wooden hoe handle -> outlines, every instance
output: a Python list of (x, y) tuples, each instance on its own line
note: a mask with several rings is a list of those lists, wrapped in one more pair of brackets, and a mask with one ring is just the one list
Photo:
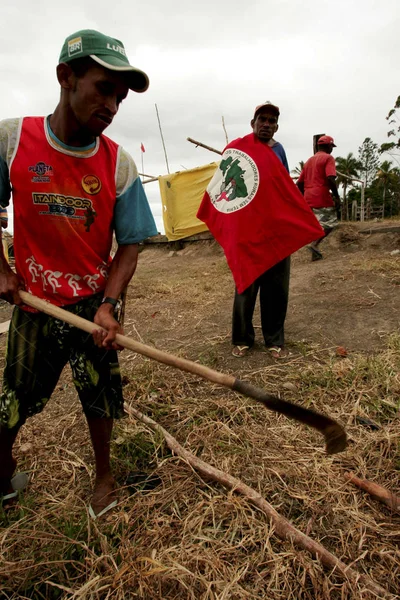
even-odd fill
[[(123, 347), (162, 363), (199, 376), (204, 379), (231, 389), (245, 396), (250, 397), (263, 404), (269, 409), (317, 429), (325, 437), (326, 447), (326, 453), (331, 454), (338, 453), (346, 448), (347, 442), (346, 433), (342, 426), (332, 419), (320, 413), (289, 402), (269, 394), (247, 382), (238, 379), (231, 375), (222, 373), (192, 361), (178, 357), (141, 343), (121, 334), (116, 334), (116, 343)], [(100, 328), (94, 323), (36, 297), (25, 291), (19, 291), (20, 296), (25, 304), (89, 333)]]

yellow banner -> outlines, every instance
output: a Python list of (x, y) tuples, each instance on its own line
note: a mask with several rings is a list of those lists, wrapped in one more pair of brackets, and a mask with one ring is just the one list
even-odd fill
[(168, 240), (178, 240), (208, 230), (207, 226), (202, 222), (196, 218), (196, 214), (208, 184), (219, 164), (214, 162), (197, 168), (159, 177), (159, 184), (161, 197), (163, 208), (163, 217), (165, 232)]

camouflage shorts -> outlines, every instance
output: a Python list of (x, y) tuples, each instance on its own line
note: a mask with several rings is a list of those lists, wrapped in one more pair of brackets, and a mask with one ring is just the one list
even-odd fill
[[(6, 366), (4, 371), (2, 392), (0, 396), (0, 425), (10, 428), (22, 425), (28, 417), (40, 412), (46, 405), (58, 381), (64, 366), (69, 362), (72, 371), (73, 381), (79, 396), (85, 414), (89, 417), (106, 417), (119, 418), (124, 415), (122, 389), (117, 352), (113, 350), (103, 350), (94, 344), (92, 336), (53, 317), (40, 313), (27, 312), (15, 306), (9, 330), (6, 361)], [(101, 294), (64, 308), (70, 312), (92, 321), (101, 300)]]
[(322, 228), (326, 230), (333, 229), (338, 226), (338, 222), (336, 208), (332, 207), (326, 207), (322, 208), (312, 208), (314, 214), (318, 220)]

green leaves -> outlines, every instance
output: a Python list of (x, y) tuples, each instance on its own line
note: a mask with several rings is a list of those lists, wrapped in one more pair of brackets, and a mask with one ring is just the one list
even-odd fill
[[(394, 150), (400, 148), (400, 124), (398, 126), (390, 129), (387, 133), (387, 137), (398, 137), (397, 141), (381, 144), (379, 151), (380, 153), (389, 152)], [(390, 125), (394, 125), (399, 123), (397, 111), (400, 107), (400, 96), (398, 96), (395, 103), (393, 108), (391, 109), (386, 117), (386, 119)]]

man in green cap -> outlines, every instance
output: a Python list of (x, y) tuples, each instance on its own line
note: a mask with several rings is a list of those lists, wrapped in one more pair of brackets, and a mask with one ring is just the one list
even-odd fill
[[(121, 330), (115, 312), (121, 292), (128, 284), (136, 269), (139, 242), (158, 233), (134, 162), (126, 150), (102, 134), (113, 120), (130, 89), (139, 93), (146, 91), (149, 84), (148, 75), (130, 64), (123, 45), (120, 41), (93, 30), (81, 30), (68, 37), (63, 44), (57, 68), (57, 77), (61, 90), (60, 101), (51, 116), (10, 119), (0, 122), (0, 206), (7, 207), (12, 189), (14, 213), (14, 246), (16, 273), (11, 270), (4, 257), (0, 255), (0, 297), (15, 305), (9, 332), (7, 355), (0, 405), (0, 499), (5, 507), (13, 503), (21, 485), (21, 473), (13, 477), (16, 465), (11, 451), (18, 432), (27, 418), (41, 411), (51, 396), (64, 366), (69, 361), (75, 384), (88, 424), (96, 461), (96, 477), (90, 510), (93, 516), (99, 516), (116, 504), (115, 482), (110, 467), (110, 441), (114, 418), (123, 417), (123, 400), (115, 337)], [(100, 327), (91, 336), (23, 305), (18, 291), (22, 289), (96, 323)], [(119, 246), (114, 258), (109, 257), (114, 233)]]

